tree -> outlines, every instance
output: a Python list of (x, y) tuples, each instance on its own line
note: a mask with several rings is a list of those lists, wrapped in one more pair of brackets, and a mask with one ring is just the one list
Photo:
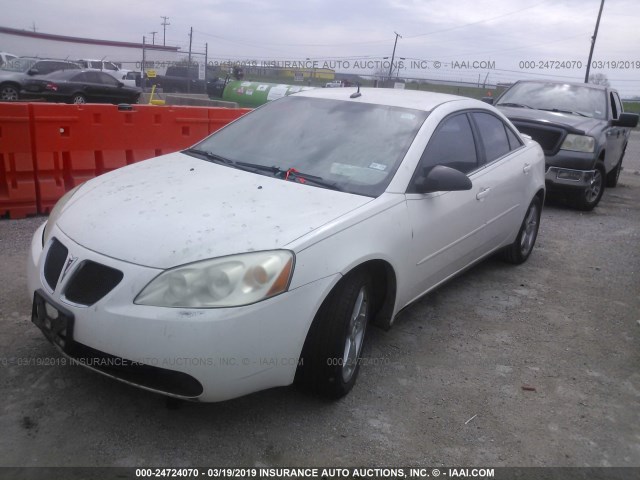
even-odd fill
[(611, 85), (606, 75), (602, 73), (595, 73), (589, 75), (589, 83), (598, 85), (602, 85), (607, 87)]

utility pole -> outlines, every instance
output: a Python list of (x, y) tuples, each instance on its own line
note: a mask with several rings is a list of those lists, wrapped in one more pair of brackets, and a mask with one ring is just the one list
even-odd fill
[(590, 51), (588, 59), (587, 66), (584, 83), (588, 83), (589, 76), (591, 63), (597, 36), (600, 22), (604, 4), (605, 0), (601, 0), (601, 3), (598, 15), (594, 33), (591, 39), (591, 44)]
[(389, 72), (389, 76), (390, 80), (392, 76), (394, 57), (395, 59), (395, 54), (397, 43), (398, 37), (402, 38), (402, 36), (396, 32), (394, 31), (395, 36), (396, 34), (394, 45)]
[(208, 56), (208, 43), (205, 43), (205, 51), (204, 70), (204, 77), (205, 89), (205, 93), (207, 93), (206, 90), (207, 80), (207, 76)]
[(160, 18), (164, 19), (162, 20), (164, 21), (160, 24), (163, 26), (163, 46), (166, 46), (166, 27), (171, 24), (167, 22), (167, 21), (169, 17), (167, 16), (161, 16)]
[(191, 26), (189, 36), (189, 50), (188, 55), (187, 76), (187, 93), (190, 93), (191, 79), (190, 73), (191, 71), (192, 46), (192, 44), (193, 28)]
[(150, 32), (148, 33), (152, 35), (152, 45), (155, 45), (155, 34), (159, 33), (155, 31), (152, 32)]
[(142, 45), (143, 45), (142, 52), (141, 74), (141, 86), (144, 92), (145, 84), (145, 72), (146, 50), (146, 39), (144, 35)]

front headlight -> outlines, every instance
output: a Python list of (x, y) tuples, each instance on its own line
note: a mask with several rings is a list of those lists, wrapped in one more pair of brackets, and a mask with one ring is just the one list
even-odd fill
[(54, 207), (51, 211), (44, 230), (43, 235), (43, 246), (46, 244), (50, 236), (51, 230), (58, 220), (64, 208), (68, 202), (80, 187), (82, 185), (78, 185), (64, 194), (57, 202)]
[(590, 153), (594, 152), (595, 146), (595, 140), (593, 137), (582, 135), (568, 134), (560, 148), (564, 150), (568, 150), (581, 152)]
[(150, 282), (135, 299), (135, 304), (165, 307), (200, 308), (235, 307), (258, 302), (286, 291), (293, 271), (294, 257), (292, 252), (285, 250), (274, 250), (241, 254), (201, 261), (167, 270)]

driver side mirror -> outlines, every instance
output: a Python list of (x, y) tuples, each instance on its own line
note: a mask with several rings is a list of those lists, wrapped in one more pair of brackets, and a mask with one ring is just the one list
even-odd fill
[(472, 182), (466, 175), (458, 170), (442, 165), (438, 165), (430, 169), (431, 170), (424, 176), (419, 176), (414, 183), (414, 192), (423, 194), (444, 191), (459, 191), (470, 190), (472, 187)]
[(634, 128), (638, 125), (639, 115), (634, 113), (621, 113), (618, 119), (612, 121), (613, 126), (625, 127)]
[(35, 75), (39, 74), (39, 70), (36, 68), (32, 68), (28, 70), (27, 74), (30, 75)]

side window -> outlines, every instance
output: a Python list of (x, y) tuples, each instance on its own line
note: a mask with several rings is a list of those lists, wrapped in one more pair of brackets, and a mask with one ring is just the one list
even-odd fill
[(96, 84), (101, 84), (102, 82), (99, 72), (93, 71), (88, 71), (86, 72), (85, 73), (86, 79), (85, 81)]
[(34, 64), (31, 68), (33, 69), (37, 69), (39, 75), (47, 74), (52, 72), (56, 70), (55, 69), (52, 64), (52, 62), (48, 62), (42, 61)]
[(438, 127), (429, 142), (421, 158), (418, 168), (422, 169), (442, 165), (456, 169), (462, 172), (467, 173), (477, 168), (478, 164), (475, 144), (469, 120), (466, 114), (458, 114), (444, 120)]
[(486, 155), (486, 162), (489, 163), (505, 155), (511, 150), (509, 140), (507, 136), (507, 130), (502, 120), (488, 113), (474, 112), (472, 114), (479, 132)]
[(75, 75), (69, 79), (70, 81), (75, 82), (89, 82), (89, 80), (87, 77), (87, 73), (81, 73), (76, 75)]
[(118, 69), (113, 63), (109, 62), (105, 62), (103, 63), (104, 69), (108, 70), (117, 71)]
[(108, 74), (100, 72), (94, 72), (97, 73), (100, 77), (100, 82), (106, 85), (113, 86), (118, 86), (119, 82), (112, 76)]
[(615, 92), (611, 92), (610, 96), (611, 102), (612, 107), (613, 119), (617, 119), (622, 111), (623, 113), (623, 108), (619, 97), (617, 93)]

